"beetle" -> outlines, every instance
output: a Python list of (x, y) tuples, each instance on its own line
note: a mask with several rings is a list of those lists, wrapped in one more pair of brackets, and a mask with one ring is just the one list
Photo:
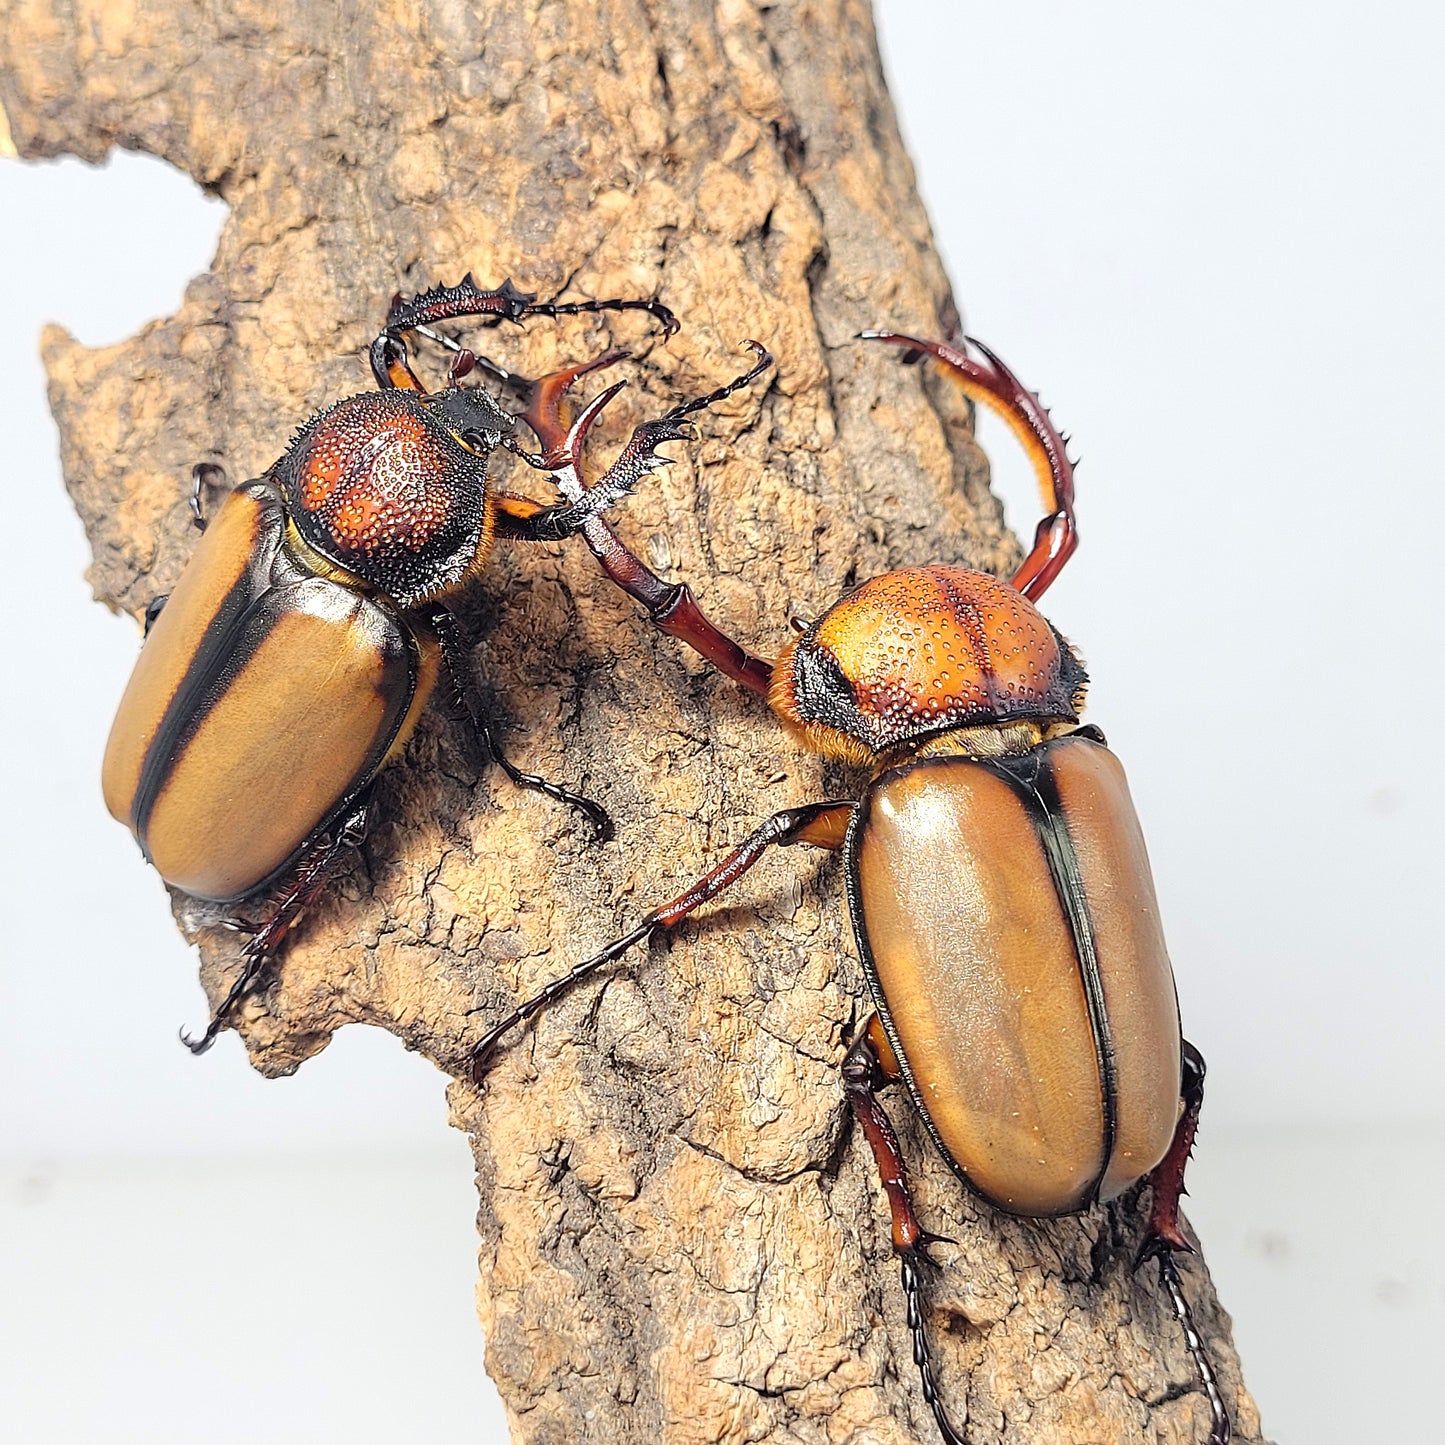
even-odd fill
[[(742, 378), (638, 426), (619, 457), (584, 499), (550, 506), (499, 490), (488, 477), (489, 460), (501, 448), (544, 470), (546, 459), (525, 451), (515, 439), (517, 419), (480, 387), (460, 384), (478, 360), (431, 327), (457, 314), (518, 322), (525, 316), (646, 310), (670, 337), (678, 325), (670, 310), (652, 299), (544, 303), (510, 284), (483, 291), (468, 274), (460, 283), (394, 302), (368, 354), (378, 389), (336, 401), (308, 418), (263, 477), (234, 488), (208, 527), (200, 499), (218, 468), (195, 468), (190, 510), (204, 533), (174, 591), (146, 608), (146, 639), (117, 711), (101, 767), (104, 799), (170, 887), (205, 903), (257, 911), (254, 922), (228, 915), (226, 924), (248, 934), (240, 973), (198, 1039), (182, 1038), (196, 1054), (210, 1047), (338, 856), (365, 837), (374, 779), (404, 745), (440, 680), (490, 756), (514, 783), (537, 789), (585, 814), (601, 834), (609, 822), (599, 805), (507, 762), (468, 688), (470, 646), (448, 603), (480, 572), (494, 540), (561, 540), (627, 493), (647, 472), (665, 462), (657, 446), (690, 434), (682, 420), (745, 385), (772, 359), (761, 360)], [(450, 346), (454, 353), (445, 388), (429, 393), (411, 368), (403, 336), (412, 331)], [(613, 352), (564, 374), (567, 383), (626, 354)]]
[[(1149, 1222), (1135, 1265), (1154, 1258), (1211, 1411), (1210, 1445), (1228, 1445), (1232, 1427), (1216, 1374), (1192, 1319), (1174, 1254), (1189, 1250), (1178, 1209), (1203, 1097), (1204, 1059), (1184, 1038), (1145, 845), (1123, 770), (1098, 728), (1079, 721), (1089, 679), (1077, 654), (1035, 605), (1076, 548), (1072, 462), (1046, 411), (993, 351), (969, 337), (962, 348), (887, 331), (862, 335), (940, 360), (971, 398), (1001, 412), (1028, 447), (1050, 508), (1023, 563), (1007, 584), (983, 572), (945, 566), (909, 568), (863, 582), (826, 610), (769, 662), (736, 643), (700, 611), (685, 584), (664, 585), (595, 513), (580, 529), (611, 577), (640, 601), (658, 623), (768, 702), (803, 747), (865, 772), (858, 795), (778, 811), (675, 899), (505, 1015), (476, 1045), (469, 1066), (480, 1086), (503, 1038), (581, 980), (726, 891), (775, 844), (842, 851), (849, 914), (873, 1007), (842, 1062), (842, 1089), (873, 1154), (887, 1198), (922, 1391), (947, 1445), (962, 1445), (941, 1398), (925, 1325), (922, 1281), (932, 1242), (914, 1210), (903, 1155), (879, 1091), (901, 1083), (939, 1152), (962, 1182), (994, 1207), (1031, 1218), (1075, 1214), (1147, 1181), (1153, 1188)], [(587, 417), (565, 428), (554, 399), (536, 423), (545, 445), (575, 456)], [(575, 465), (553, 475), (574, 505), (589, 490)]]

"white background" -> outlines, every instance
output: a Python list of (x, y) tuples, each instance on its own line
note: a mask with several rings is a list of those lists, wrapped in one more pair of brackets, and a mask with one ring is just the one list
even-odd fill
[[(1437, 935), (1442, 813), (1438, 405), (1445, 377), (1439, 59), (1445, 27), (1426, 5), (972, 5), (883, 0), (878, 11), (896, 100), (968, 327), (1002, 352), (1076, 437), (1082, 549), (1047, 603), (1095, 673), (1091, 710), (1128, 766), (1155, 860), (1188, 1031), (1211, 1062), (1191, 1203), (1272, 1436), (1319, 1445), (1419, 1434), (1445, 1316), (1437, 1192), (1445, 1182), (1445, 1110), (1437, 1091), (1445, 994)], [(53, 318), (93, 345), (117, 340), (177, 305), (186, 279), (206, 267), (225, 210), (158, 162), (123, 155), (108, 169), (0, 164), (0, 326), (9, 545), (0, 581), (10, 633), (0, 756), (8, 952), (0, 967), (0, 1436), (17, 1442), (241, 1440), (237, 1395), (274, 1413), (269, 1440), (363, 1442), (476, 1433), (470, 1184), (464, 1141), (446, 1131), (441, 1079), (389, 1039), (352, 1028), (293, 1080), (264, 1084), (229, 1037), (197, 1064), (173, 1037), (205, 1016), (192, 956), (174, 934), (162, 889), (98, 801), (98, 753), (136, 647), (135, 628), (88, 601), (83, 540), (60, 484), (34, 337)], [(1030, 531), (1037, 506), (1002, 436), (986, 432), (1019, 531)], [(389, 1266), (357, 1279), (352, 1261), (384, 1239)]]

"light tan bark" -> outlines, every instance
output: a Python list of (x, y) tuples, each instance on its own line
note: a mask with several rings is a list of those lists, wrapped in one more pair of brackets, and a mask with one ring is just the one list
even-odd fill
[[(1004, 571), (1016, 558), (955, 396), (852, 335), (877, 323), (941, 334), (954, 314), (884, 87), (864, 0), (541, 0), (351, 5), (20, 0), (5, 15), (0, 97), (19, 154), (102, 157), (117, 144), (165, 156), (231, 205), (213, 270), (190, 285), (182, 311), (119, 346), (91, 352), (55, 329), (43, 341), (69, 486), (92, 539), (96, 596), (133, 614), (173, 583), (193, 543), (184, 500), (191, 463), (209, 458), (243, 479), (266, 468), (310, 409), (368, 384), (361, 353), (393, 292), (474, 274), (565, 297), (658, 294), (685, 323), (665, 348), (637, 316), (529, 326), (485, 338), (497, 358), (532, 374), (616, 342), (636, 349), (607, 437), (738, 370), (740, 339), (756, 335), (779, 356), (773, 386), (728, 402), (619, 515), (623, 533), (694, 583), (707, 609), (764, 654), (778, 648), (789, 608), (811, 615), (855, 579), (898, 565), (946, 559)], [(765, 862), (724, 906), (571, 996), (505, 1052), (484, 1095), (456, 1078), (469, 1044), (499, 1012), (677, 889), (768, 812), (847, 787), (789, 745), (762, 706), (650, 628), (578, 546), (499, 550), (463, 615), (486, 644), (477, 657), (516, 762), (589, 792), (620, 820), (617, 841), (597, 849), (567, 811), (475, 768), (459, 728), (435, 712), (381, 785), (379, 826), (288, 945), (272, 985), (246, 1006), (240, 1028), (259, 1071), (289, 1073), (348, 1021), (380, 1025), (451, 1073), (452, 1116), (476, 1148), (487, 1358), (521, 1441), (934, 1441), (910, 1358), (881, 1192), (843, 1108), (837, 1065), (867, 1002), (840, 906), (837, 864), (789, 852)], [(1180, 1337), (1152, 1281), (1128, 1269), (1142, 1223), (1136, 1202), (1049, 1224), (1002, 1218), (968, 1197), (897, 1103), (929, 1227), (957, 1240), (936, 1283), (933, 1327), (951, 1408), (973, 1442), (1196, 1442), (1207, 1420)], [(1202, 1265), (1187, 1274), (1244, 1441), (1259, 1427)], [(203, 976), (214, 1000), (233, 974), (236, 939), (202, 930)]]

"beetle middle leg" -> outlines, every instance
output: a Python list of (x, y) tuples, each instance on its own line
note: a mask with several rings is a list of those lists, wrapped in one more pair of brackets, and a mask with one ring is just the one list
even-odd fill
[[(204, 532), (208, 522), (205, 510), (205, 487), (210, 486), (223, 487), (227, 478), (223, 468), (214, 463), (200, 462), (192, 467), (191, 486), (188, 495), (188, 509), (191, 515), (193, 524), (197, 530)], [(169, 599), (170, 593), (154, 596), (143, 611), (143, 636), (149, 636), (151, 630)]]
[(270, 913), (253, 930), (241, 952), (242, 969), (202, 1034), (194, 1039), (182, 1031), (181, 1040), (195, 1055), (203, 1054), (228, 1025), (232, 1010), (254, 987), (279, 945), (305, 907), (321, 889), (331, 865), (343, 851), (359, 846), (364, 840), (369, 822), (370, 798), (368, 793), (302, 856), (281, 891)]
[(921, 1273), (924, 1267), (934, 1264), (927, 1252), (930, 1243), (946, 1241), (923, 1230), (917, 1217), (897, 1136), (877, 1094), (881, 1088), (900, 1077), (896, 1059), (877, 1014), (873, 1013), (846, 1054), (842, 1068), (845, 1095), (872, 1152), (889, 1203), (893, 1246), (899, 1258), (914, 1360), (919, 1373), (924, 1398), (933, 1413), (946, 1445), (966, 1445), (944, 1409), (926, 1332)]
[(1228, 1445), (1233, 1430), (1216, 1375), (1184, 1293), (1175, 1252), (1194, 1253), (1179, 1224), (1179, 1202), (1184, 1190), (1184, 1172), (1192, 1149), (1202, 1106), (1205, 1071), (1204, 1059), (1196, 1047), (1184, 1039), (1182, 1049), (1181, 1114), (1168, 1152), (1149, 1177), (1152, 1191), (1150, 1220), (1145, 1238), (1136, 1258), (1136, 1268), (1151, 1258), (1157, 1260), (1161, 1281), (1180, 1325), (1211, 1410), (1212, 1425), (1207, 1445)]
[(489, 721), (477, 707), (469, 682), (469, 652), (460, 624), (449, 609), (436, 605), (427, 617), (437, 636), (456, 705), (471, 725), (491, 761), (495, 762), (514, 785), (535, 790), (582, 813), (594, 827), (596, 841), (605, 841), (612, 835), (612, 822), (606, 811), (594, 801), (560, 786), (541, 776), (521, 771), (503, 755)]

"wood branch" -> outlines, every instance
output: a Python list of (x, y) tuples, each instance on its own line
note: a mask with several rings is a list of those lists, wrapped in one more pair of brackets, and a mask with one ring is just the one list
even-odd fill
[[(638, 420), (735, 374), (746, 335), (777, 352), (775, 383), (729, 401), (619, 515), (619, 526), (748, 644), (771, 656), (790, 608), (810, 616), (856, 579), (900, 565), (945, 559), (1005, 572), (1017, 558), (955, 394), (854, 333), (881, 324), (942, 335), (956, 318), (884, 87), (866, 0), (439, 0), (367, 5), (11, 0), (0, 58), (0, 99), (20, 155), (102, 158), (116, 145), (164, 156), (231, 205), (212, 272), (193, 281), (180, 312), (119, 346), (89, 351), (55, 328), (43, 340), (68, 485), (93, 544), (95, 595), (134, 614), (174, 582), (193, 544), (185, 500), (191, 464), (214, 460), (238, 480), (261, 473), (311, 409), (369, 385), (362, 354), (392, 295), (466, 273), (565, 298), (658, 295), (684, 322), (666, 347), (639, 315), (578, 319), (483, 335), (498, 360), (531, 374), (623, 344), (634, 351), (603, 448)], [(621, 824), (615, 842), (595, 848), (569, 812), (478, 767), (458, 727), (436, 709), (380, 785), (379, 824), (288, 945), (271, 984), (246, 1005), (239, 1026), (257, 1070), (290, 1073), (349, 1021), (381, 1026), (451, 1075), (452, 1118), (475, 1145), (487, 1359), (520, 1441), (935, 1441), (917, 1384), (881, 1192), (844, 1108), (837, 1066), (867, 1003), (844, 920), (837, 864), (787, 852), (760, 865), (729, 903), (574, 993), (503, 1053), (484, 1094), (460, 1077), (468, 1046), (505, 1008), (667, 899), (768, 812), (836, 792), (839, 784), (787, 741), (764, 707), (649, 627), (579, 545), (498, 550), (464, 615), (485, 642), (477, 660), (515, 762), (596, 796)], [(1182, 1341), (1152, 1276), (1130, 1272), (1143, 1221), (1137, 1200), (1047, 1224), (1001, 1217), (968, 1196), (895, 1101), (928, 1226), (956, 1240), (931, 1291), (945, 1397), (974, 1442), (1200, 1442), (1208, 1420)], [(1258, 1422), (1204, 1267), (1185, 1270), (1242, 1441), (1258, 1440)], [(237, 967), (234, 935), (195, 932), (213, 1002)]]

